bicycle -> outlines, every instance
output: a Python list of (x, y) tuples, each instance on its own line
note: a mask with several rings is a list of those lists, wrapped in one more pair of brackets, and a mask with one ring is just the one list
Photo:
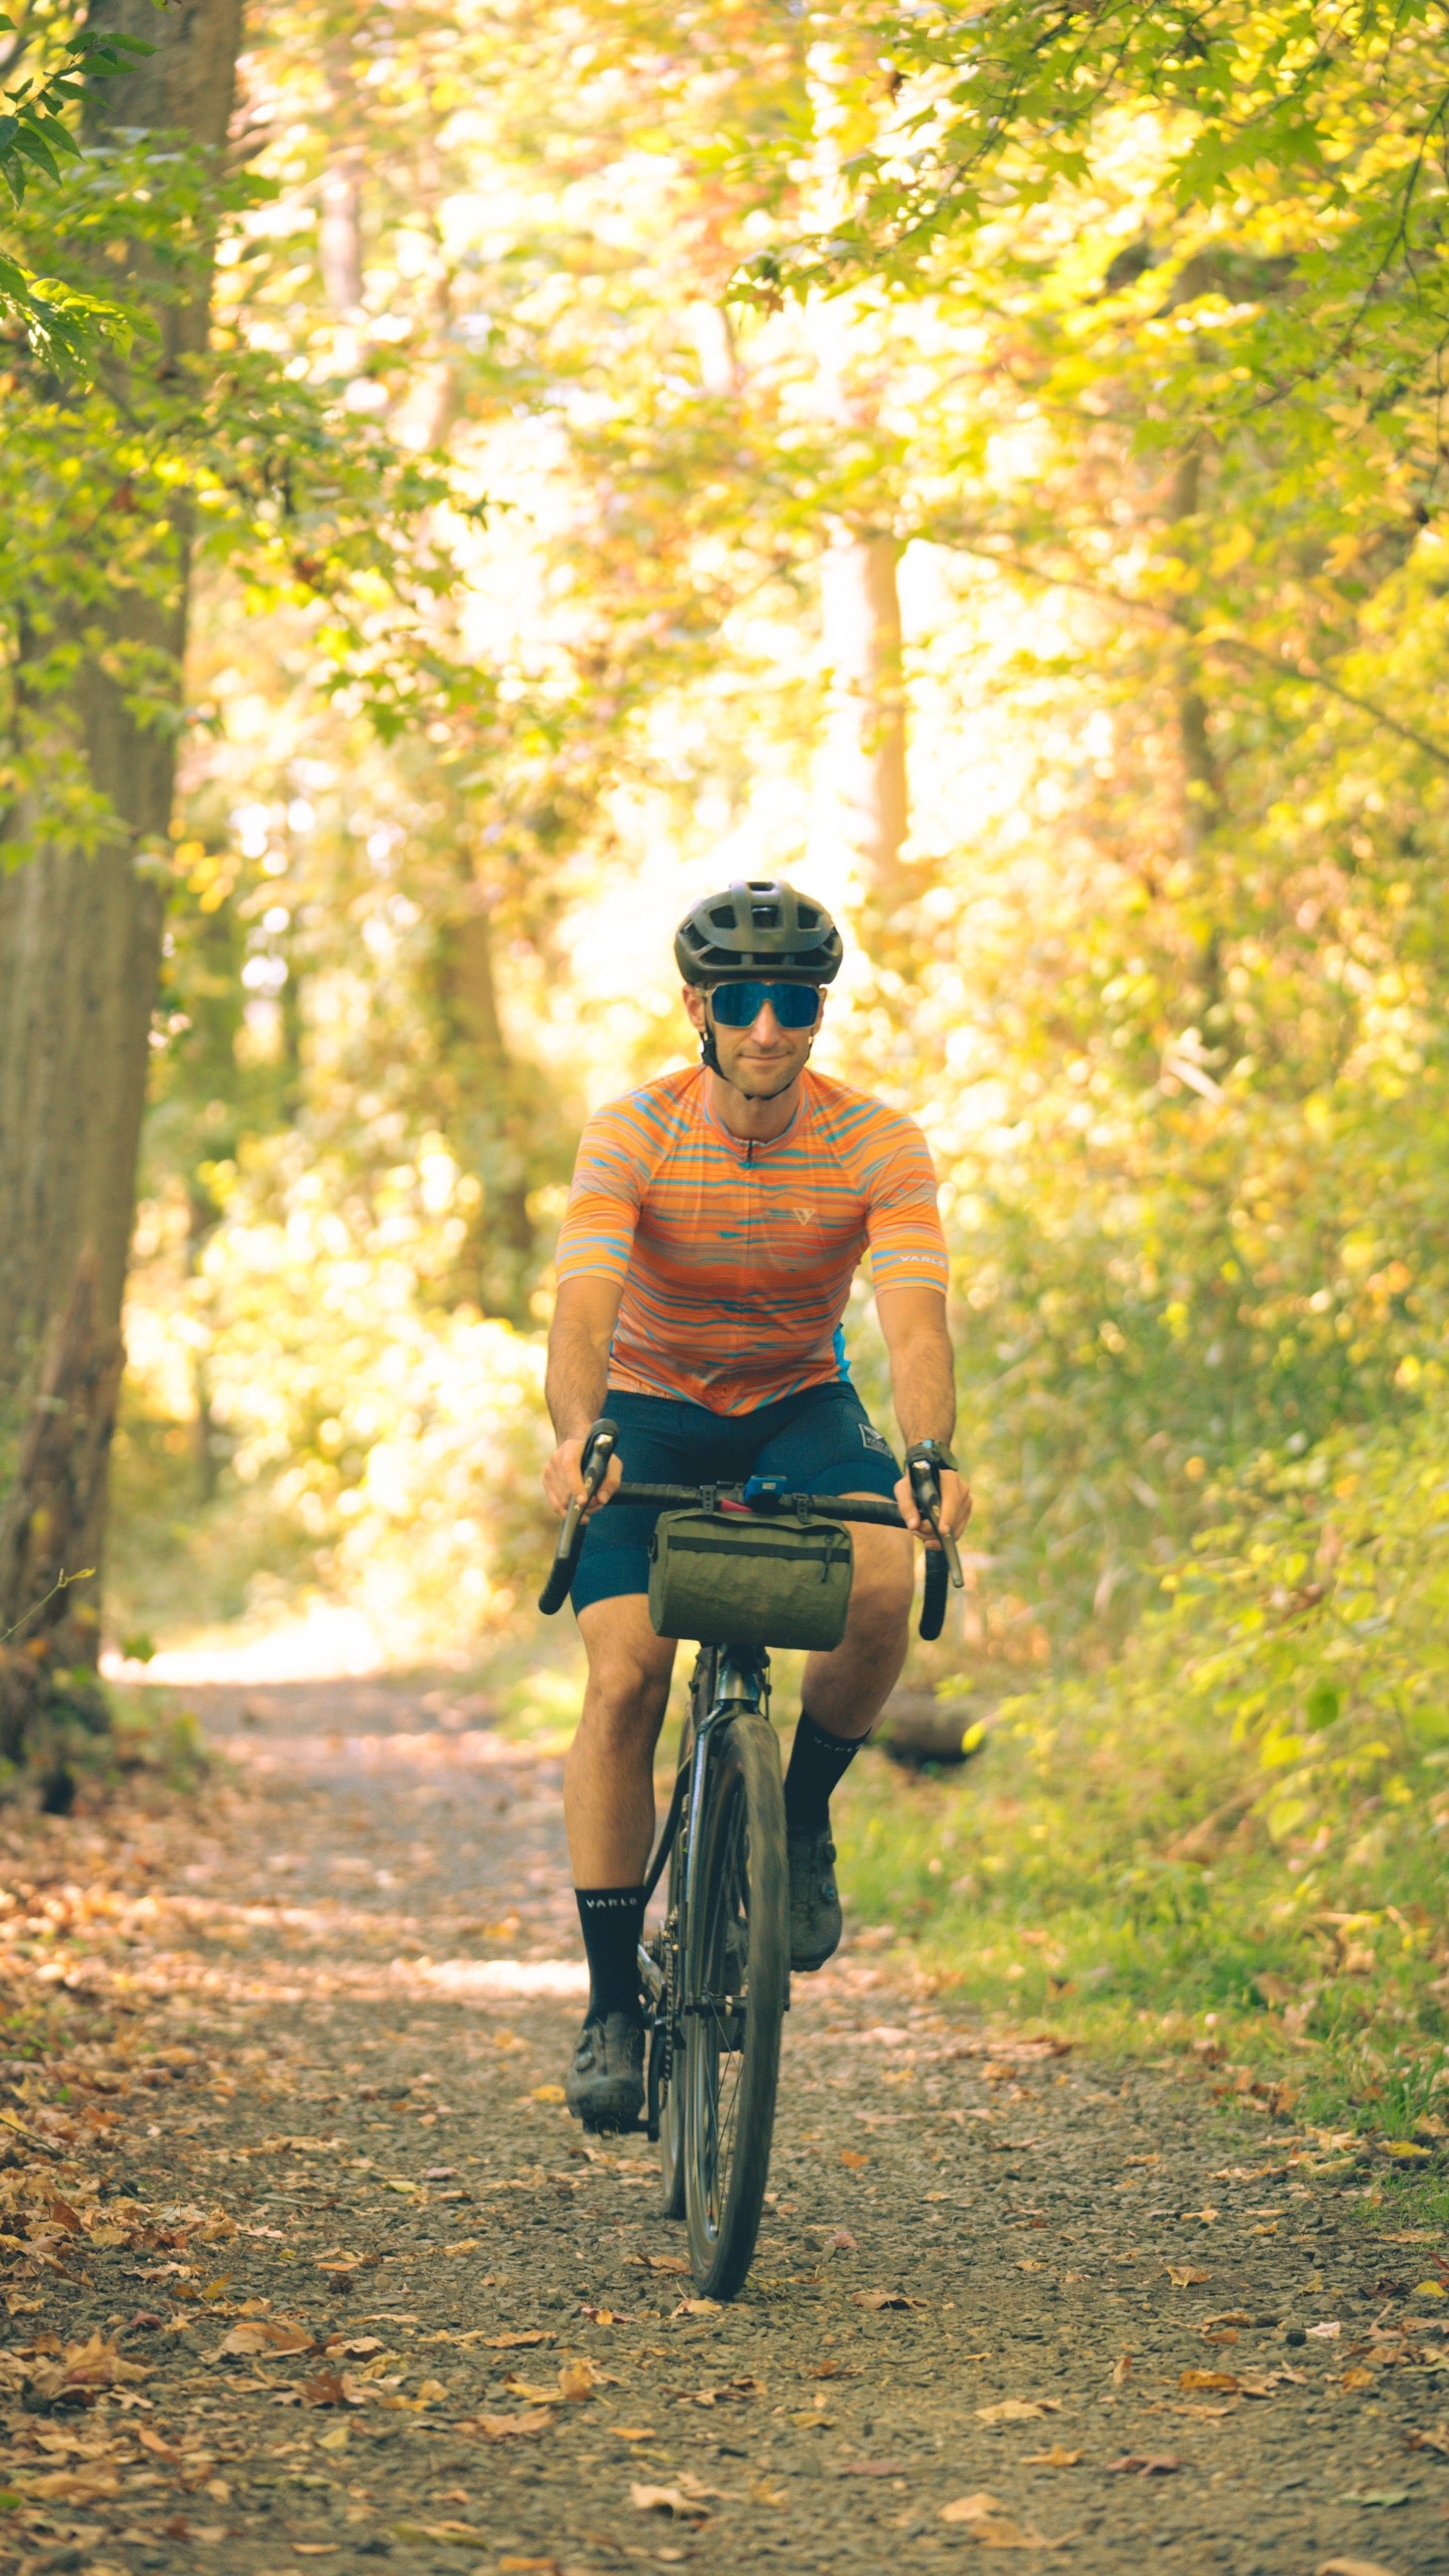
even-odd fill
[[(645, 2130), (661, 2148), (660, 2216), (686, 2220), (691, 2270), (700, 2296), (728, 2300), (743, 2286), (754, 2252), (768, 2179), (783, 2016), (789, 2000), (788, 1869), (780, 1752), (769, 1718), (769, 1659), (765, 1643), (702, 1643), (695, 1664), (672, 1797), (646, 1879), (646, 1904), (668, 1867), (665, 1921), (638, 1953), (650, 2035)], [(723, 1534), (738, 1518), (906, 1526), (894, 1504), (866, 1499), (788, 1494), (782, 1480), (755, 1478), (737, 1487), (619, 1484), (612, 1501), (717, 1514)], [(948, 1573), (959, 1589), (963, 1579), (954, 1540), (938, 1523), (939, 1484), (928, 1460), (909, 1466), (917, 1505), (939, 1542), (927, 1556), (920, 1634), (930, 1640), (941, 1633)], [(574, 1502), (565, 1518), (539, 1609), (551, 1615), (567, 1597), (584, 1537), (584, 1503)], [(587, 1497), (596, 1493), (618, 1444), (618, 1427), (604, 1418), (590, 1432), (580, 1467)]]

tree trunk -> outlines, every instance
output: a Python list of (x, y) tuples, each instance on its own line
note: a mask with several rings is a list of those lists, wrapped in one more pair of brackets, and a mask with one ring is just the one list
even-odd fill
[[(1183, 774), (1183, 847), (1185, 856), (1195, 860), (1205, 840), (1221, 817), (1222, 783), (1208, 732), (1208, 710), (1194, 658), (1184, 653), (1178, 699), (1179, 743)], [(1201, 454), (1195, 446), (1183, 455), (1173, 476), (1172, 521), (1178, 525), (1196, 518), (1201, 494)]]
[(888, 899), (901, 890), (900, 854), (908, 827), (906, 731), (896, 539), (886, 533), (843, 534), (829, 549), (822, 561), (822, 612), (826, 655), (831, 671), (831, 702), (821, 781), (817, 834), (853, 863), (869, 893)]
[[(0, 1634), (22, 1620), (33, 1660), (43, 1645), (62, 1662), (94, 1661), (99, 1646), (99, 1573), (105, 1521), (105, 1467), (120, 1369), (119, 1326), (162, 934), (175, 761), (173, 730), (140, 720), (107, 662), (116, 647), (140, 645), (163, 656), (179, 681), (185, 642), (189, 525), (156, 485), (154, 506), (170, 578), (160, 599), (118, 582), (108, 617), (79, 619), (64, 597), (53, 601), (54, 630), (74, 633), (81, 653), (63, 716), (112, 815), (112, 836), (94, 857), (55, 845), (0, 880), (0, 1471)], [(137, 34), (156, 49), (129, 74), (95, 85), (83, 120), (91, 140), (112, 129), (151, 130), (218, 154), (226, 141), (241, 28), (241, 0), (177, 0), (160, 12), (146, 0), (92, 0), (89, 27)], [(181, 299), (156, 299), (158, 339), (111, 389), (129, 409), (145, 402), (144, 363), (165, 379), (206, 349), (211, 246), (201, 245)], [(98, 1571), (40, 1604), (59, 1572)], [(133, 293), (146, 293), (146, 256), (138, 251), (128, 271)]]
[(531, 1161), (540, 1137), (538, 1081), (511, 1058), (498, 1006), (492, 923), (486, 897), (469, 877), (460, 902), (439, 927), (436, 980), (445, 1024), (446, 1067), (454, 1102), (450, 1124), (459, 1154), (483, 1190), (459, 1258), (458, 1289), (482, 1310), (525, 1322), (536, 1236), (528, 1205)]

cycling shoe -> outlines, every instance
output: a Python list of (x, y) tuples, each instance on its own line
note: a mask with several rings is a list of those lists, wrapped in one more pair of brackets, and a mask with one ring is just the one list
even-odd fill
[(590, 2134), (632, 2129), (638, 2122), (645, 2098), (644, 2057), (646, 2033), (641, 2022), (625, 2013), (614, 2012), (601, 2019), (585, 2019), (566, 2079), (565, 2095), (568, 2108)]
[(788, 1837), (791, 1959), (792, 1970), (807, 1972), (819, 1969), (834, 1952), (842, 1938), (843, 1918), (834, 1872), (835, 1848), (827, 1829)]

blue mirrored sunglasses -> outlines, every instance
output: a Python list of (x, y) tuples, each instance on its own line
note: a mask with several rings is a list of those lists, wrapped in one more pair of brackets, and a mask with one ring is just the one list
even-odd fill
[(709, 995), (716, 1023), (736, 1030), (751, 1026), (768, 1001), (781, 1028), (800, 1030), (815, 1026), (820, 1014), (820, 994), (816, 988), (802, 983), (745, 980), (717, 984)]

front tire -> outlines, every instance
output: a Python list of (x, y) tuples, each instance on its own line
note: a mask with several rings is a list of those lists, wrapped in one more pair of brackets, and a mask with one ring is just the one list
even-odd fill
[(767, 1720), (751, 1708), (724, 1722), (710, 1759), (693, 1871), (685, 1969), (684, 2126), (685, 2201), (692, 2269), (700, 2295), (728, 2300), (741, 2288), (752, 2260), (767, 2185), (789, 1958), (788, 1862), (778, 1743)]

